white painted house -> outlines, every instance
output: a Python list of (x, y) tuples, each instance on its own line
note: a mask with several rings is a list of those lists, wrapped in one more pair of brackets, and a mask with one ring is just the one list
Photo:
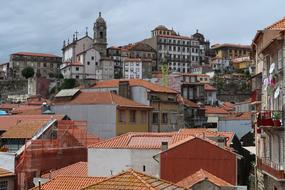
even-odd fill
[(181, 130), (178, 132), (166, 132), (162, 133), (152, 132), (130, 132), (101, 142), (90, 146), (88, 149), (88, 176), (112, 176), (131, 168), (139, 172), (158, 177), (160, 177), (160, 160), (159, 153), (169, 148), (167, 147), (174, 147), (190, 137), (203, 135), (210, 139), (215, 140), (215, 137), (224, 137), (224, 139), (228, 139), (227, 146), (230, 145), (232, 138), (228, 138), (228, 136), (223, 136), (227, 133), (214, 132), (206, 129), (189, 129), (185, 130)]

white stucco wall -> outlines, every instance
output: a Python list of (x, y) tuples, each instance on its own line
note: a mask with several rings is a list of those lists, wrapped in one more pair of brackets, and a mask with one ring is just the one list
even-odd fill
[(88, 176), (111, 176), (111, 170), (113, 175), (117, 174), (127, 169), (132, 168), (140, 172), (144, 172), (143, 169), (145, 165), (145, 173), (150, 175), (159, 177), (160, 166), (158, 162), (153, 159), (153, 156), (157, 154), (161, 150), (143, 149), (100, 149), (88, 148)]
[(15, 153), (4, 152), (0, 152), (0, 168), (2, 168), (12, 172), (15, 172)]
[(87, 120), (88, 130), (89, 131), (103, 138), (110, 138), (115, 136), (116, 134), (116, 105), (105, 105), (101, 104), (103, 105), (54, 105), (51, 109), (57, 114), (65, 114), (74, 120)]
[(136, 102), (146, 105), (150, 105), (150, 101), (148, 100), (148, 96), (147, 89), (143, 87), (138, 86), (135, 86), (131, 87), (131, 92), (132, 100), (134, 100)]

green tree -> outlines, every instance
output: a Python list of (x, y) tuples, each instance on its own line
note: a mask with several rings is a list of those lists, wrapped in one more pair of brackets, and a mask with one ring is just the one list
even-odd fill
[(35, 73), (34, 69), (31, 67), (29, 66), (25, 68), (22, 70), (22, 76), (26, 78), (27, 79), (33, 77)]
[(64, 79), (64, 80), (60, 88), (63, 89), (69, 89), (74, 88), (76, 84), (76, 80), (74, 79)]

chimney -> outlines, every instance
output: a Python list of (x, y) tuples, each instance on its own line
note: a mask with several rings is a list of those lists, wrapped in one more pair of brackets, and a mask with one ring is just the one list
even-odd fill
[(168, 150), (168, 142), (164, 141), (161, 143), (161, 150), (164, 151)]

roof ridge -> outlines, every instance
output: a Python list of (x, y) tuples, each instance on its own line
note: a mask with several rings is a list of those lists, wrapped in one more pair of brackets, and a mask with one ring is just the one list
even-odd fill
[[(132, 169), (130, 169), (129, 172), (140, 181), (152, 190), (155, 190), (155, 188), (144, 180), (143, 178), (139, 176), (137, 172)], [(141, 175), (146, 175), (144, 174), (143, 174)]]
[(85, 187), (81, 190), (88, 189), (90, 187), (94, 186), (109, 180), (114, 178), (125, 174), (129, 172), (128, 170), (126, 171), (122, 171), (121, 173), (114, 175), (110, 177), (106, 177), (106, 179), (103, 179), (103, 180), (88, 186)]
[[(278, 24), (285, 20), (285, 15), (283, 18), (277, 21), (276, 21), (270, 25), (265, 28), (265, 29), (269, 29), (270, 31), (270, 28), (277, 24)], [(273, 28), (273, 30), (274, 30), (274, 29)]]

